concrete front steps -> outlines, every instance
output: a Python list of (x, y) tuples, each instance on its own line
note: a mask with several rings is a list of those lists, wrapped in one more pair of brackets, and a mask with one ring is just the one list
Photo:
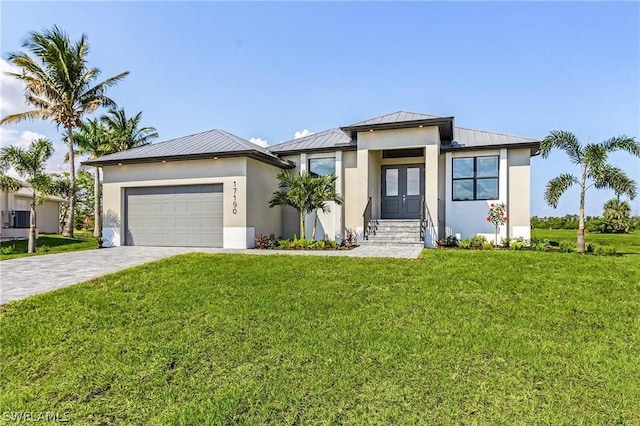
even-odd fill
[(397, 220), (387, 219), (374, 219), (369, 222), (368, 229), (368, 240), (363, 240), (360, 245), (367, 246), (401, 246), (424, 247), (424, 242), (420, 240), (420, 221), (417, 219), (406, 220), (408, 219)]

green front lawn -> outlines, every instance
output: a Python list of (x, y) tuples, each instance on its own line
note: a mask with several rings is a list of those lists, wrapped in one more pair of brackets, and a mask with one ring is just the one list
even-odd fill
[[(634, 232), (629, 234), (609, 234), (585, 233), (585, 241), (604, 246), (615, 246), (620, 254), (640, 254), (640, 229)], [(556, 229), (552, 230), (538, 229), (533, 229), (531, 233), (532, 237), (547, 239), (551, 241), (569, 241), (575, 244), (577, 237), (577, 230), (572, 230)]]
[(65, 411), (78, 424), (572, 424), (640, 424), (640, 320), (640, 264), (635, 256), (599, 257), (537, 252), (427, 250), (419, 261), (312, 257), (189, 254), (142, 266), (79, 285), (4, 306), (0, 312), (0, 411)]
[(64, 237), (56, 234), (40, 234), (37, 240), (36, 247), (42, 247), (47, 246), (49, 251), (32, 254), (27, 254), (28, 244), (28, 240), (21, 240), (3, 241), (0, 246), (5, 247), (13, 246), (14, 250), (12, 254), (4, 254), (0, 253), (0, 260), (4, 260), (34, 255), (92, 249), (97, 248), (97, 240), (93, 237), (91, 232), (87, 231), (75, 231), (73, 239)]

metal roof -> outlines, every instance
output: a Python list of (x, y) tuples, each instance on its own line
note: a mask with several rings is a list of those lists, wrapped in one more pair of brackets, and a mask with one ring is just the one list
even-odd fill
[(398, 111), (396, 112), (373, 118), (346, 126), (348, 128), (352, 127), (369, 126), (373, 125), (397, 123), (403, 122), (418, 121), (436, 119), (444, 118), (446, 117), (403, 111)]
[(454, 141), (449, 145), (442, 145), (443, 149), (477, 148), (486, 147), (494, 147), (514, 145), (529, 145), (533, 146), (540, 143), (539, 140), (518, 136), (509, 135), (501, 133), (458, 127), (454, 127)]
[(355, 142), (339, 128), (334, 128), (281, 143), (268, 148), (272, 152), (282, 154), (315, 150), (355, 148), (356, 146)]
[(288, 163), (262, 147), (249, 141), (227, 132), (219, 129), (207, 131), (166, 141), (147, 145), (112, 154), (107, 155), (85, 161), (83, 164), (94, 165), (99, 165), (123, 162), (138, 162), (151, 161), (169, 158), (174, 159), (185, 159), (200, 158), (212, 155), (222, 156), (244, 154), (254, 157), (259, 160), (281, 166), (288, 167)]

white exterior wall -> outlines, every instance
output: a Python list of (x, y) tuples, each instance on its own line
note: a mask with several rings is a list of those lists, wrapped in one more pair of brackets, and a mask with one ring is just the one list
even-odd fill
[[(125, 241), (124, 217), (125, 189), (132, 187), (141, 187), (210, 184), (223, 184), (224, 211), (223, 216), (223, 248), (249, 248), (254, 246), (255, 224), (259, 222), (253, 219), (247, 214), (248, 208), (253, 208), (260, 203), (250, 199), (247, 195), (247, 158), (221, 158), (201, 160), (177, 161), (162, 163), (128, 164), (103, 167), (103, 192), (104, 212), (103, 235), (105, 245), (112, 246), (124, 245)], [(274, 223), (279, 221), (279, 210), (264, 208), (262, 214), (272, 217)], [(236, 213), (233, 212), (234, 195), (237, 203)], [(234, 194), (233, 187), (238, 189)]]
[[(503, 149), (454, 152), (446, 152), (445, 157), (445, 192), (446, 218), (445, 235), (455, 235), (463, 239), (472, 237), (476, 235), (484, 235), (489, 242), (495, 240), (495, 226), (486, 220), (487, 214), (492, 203), (505, 203), (507, 207), (508, 223), (499, 227), (498, 243), (504, 237), (521, 237), (530, 238), (530, 173), (529, 166), (530, 152), (528, 148), (511, 150)], [(452, 158), (485, 156), (499, 155), (499, 195), (497, 199), (489, 200), (465, 201), (452, 201)]]
[[(28, 234), (28, 229), (19, 229), (7, 228), (12, 223), (11, 210), (30, 210), (31, 206), (31, 190), (28, 188), (21, 188), (18, 192), (4, 191), (0, 191), (0, 215), (1, 219), (0, 228), (0, 236), (8, 238), (27, 238)], [(59, 215), (60, 201), (52, 200), (48, 200), (43, 203), (36, 206), (36, 224), (38, 233), (59, 233)]]

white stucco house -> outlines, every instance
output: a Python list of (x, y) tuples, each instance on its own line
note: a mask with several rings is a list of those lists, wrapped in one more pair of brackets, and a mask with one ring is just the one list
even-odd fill
[(268, 208), (272, 193), (278, 189), (277, 173), (283, 169), (314, 174), (335, 173), (337, 190), (345, 202), (340, 206), (332, 205), (330, 213), (321, 214), (317, 238), (342, 239), (348, 230), (356, 233), (360, 242), (367, 244), (419, 244), (430, 248), (440, 239), (452, 234), (464, 238), (481, 234), (492, 237), (495, 229), (485, 220), (490, 203), (505, 202), (510, 220), (500, 231), (502, 237), (530, 236), (530, 158), (538, 153), (539, 140), (454, 126), (454, 117), (444, 117), (400, 111), (349, 125), (331, 129), (264, 148), (222, 130), (212, 130), (93, 159), (83, 164), (102, 167), (104, 178), (104, 238), (107, 245), (202, 246), (233, 248), (253, 248), (255, 236), (262, 234), (289, 237), (300, 232), (297, 215), (291, 208)]
[[(4, 240), (11, 239), (26, 239), (28, 237), (32, 191), (28, 184), (21, 182), (23, 186), (17, 191), (10, 191), (0, 190), (0, 210), (2, 223), (0, 229), (0, 239)], [(43, 203), (36, 206), (36, 217), (37, 233), (59, 233), (60, 204), (67, 201), (59, 197), (49, 196)]]

